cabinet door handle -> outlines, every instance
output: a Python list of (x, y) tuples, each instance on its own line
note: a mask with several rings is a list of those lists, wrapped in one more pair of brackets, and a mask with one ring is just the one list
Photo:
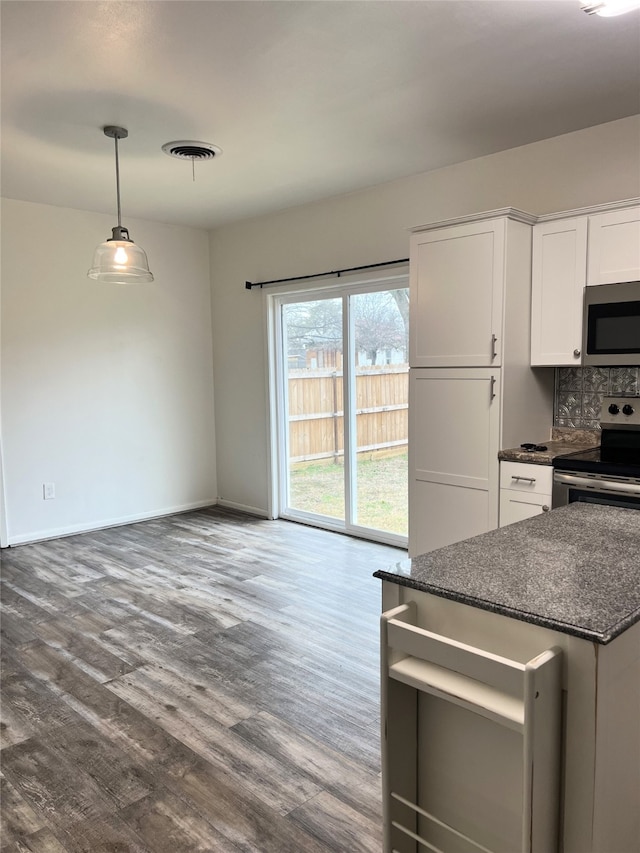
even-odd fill
[(549, 505), (543, 505), (542, 507), (542, 511), (545, 512), (551, 511)]
[(515, 481), (524, 481), (528, 482), (532, 484), (536, 482), (536, 478), (522, 476), (520, 475), (512, 475), (511, 479)]
[(579, 358), (581, 354), (581, 353), (580, 349), (576, 348), (573, 352), (574, 357)]
[(490, 379), (490, 399), (492, 400), (496, 397), (495, 388), (496, 380), (494, 376), (492, 375)]
[(495, 334), (492, 334), (491, 341), (491, 360), (495, 360), (497, 353), (496, 346), (497, 342), (497, 338)]

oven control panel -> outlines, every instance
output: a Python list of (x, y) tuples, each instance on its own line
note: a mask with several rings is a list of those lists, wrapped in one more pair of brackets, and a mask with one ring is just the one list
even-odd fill
[(601, 413), (601, 426), (614, 428), (626, 425), (635, 427), (640, 429), (640, 396), (610, 396), (603, 398)]

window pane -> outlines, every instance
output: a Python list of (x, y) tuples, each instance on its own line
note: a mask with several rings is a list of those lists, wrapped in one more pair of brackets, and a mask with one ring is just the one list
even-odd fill
[(355, 524), (401, 535), (408, 535), (408, 472), (407, 451), (408, 419), (408, 288), (399, 290), (376, 292), (353, 295), (350, 300), (355, 345), (357, 462), (356, 478), (357, 512), (353, 520)]
[(282, 307), (287, 359), (287, 410), (289, 443), (288, 464), (289, 483), (288, 506), (293, 509), (345, 520), (344, 485), (344, 452), (342, 312), (342, 299), (334, 298), (286, 304)]

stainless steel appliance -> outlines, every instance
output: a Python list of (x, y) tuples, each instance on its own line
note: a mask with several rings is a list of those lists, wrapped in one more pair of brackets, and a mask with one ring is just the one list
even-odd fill
[(583, 342), (583, 365), (608, 366), (640, 364), (640, 281), (586, 287), (584, 301)]
[(554, 468), (552, 504), (554, 508), (575, 501), (582, 501), (640, 509), (640, 396), (614, 396), (603, 398), (601, 424), (601, 447), (555, 458), (553, 464)]

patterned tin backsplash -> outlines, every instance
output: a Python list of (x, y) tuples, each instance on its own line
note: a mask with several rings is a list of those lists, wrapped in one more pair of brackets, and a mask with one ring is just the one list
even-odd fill
[(599, 428), (601, 406), (603, 396), (621, 394), (638, 395), (640, 391), (640, 367), (614, 367), (610, 368), (592, 367), (562, 367), (555, 370), (554, 426), (581, 428)]

